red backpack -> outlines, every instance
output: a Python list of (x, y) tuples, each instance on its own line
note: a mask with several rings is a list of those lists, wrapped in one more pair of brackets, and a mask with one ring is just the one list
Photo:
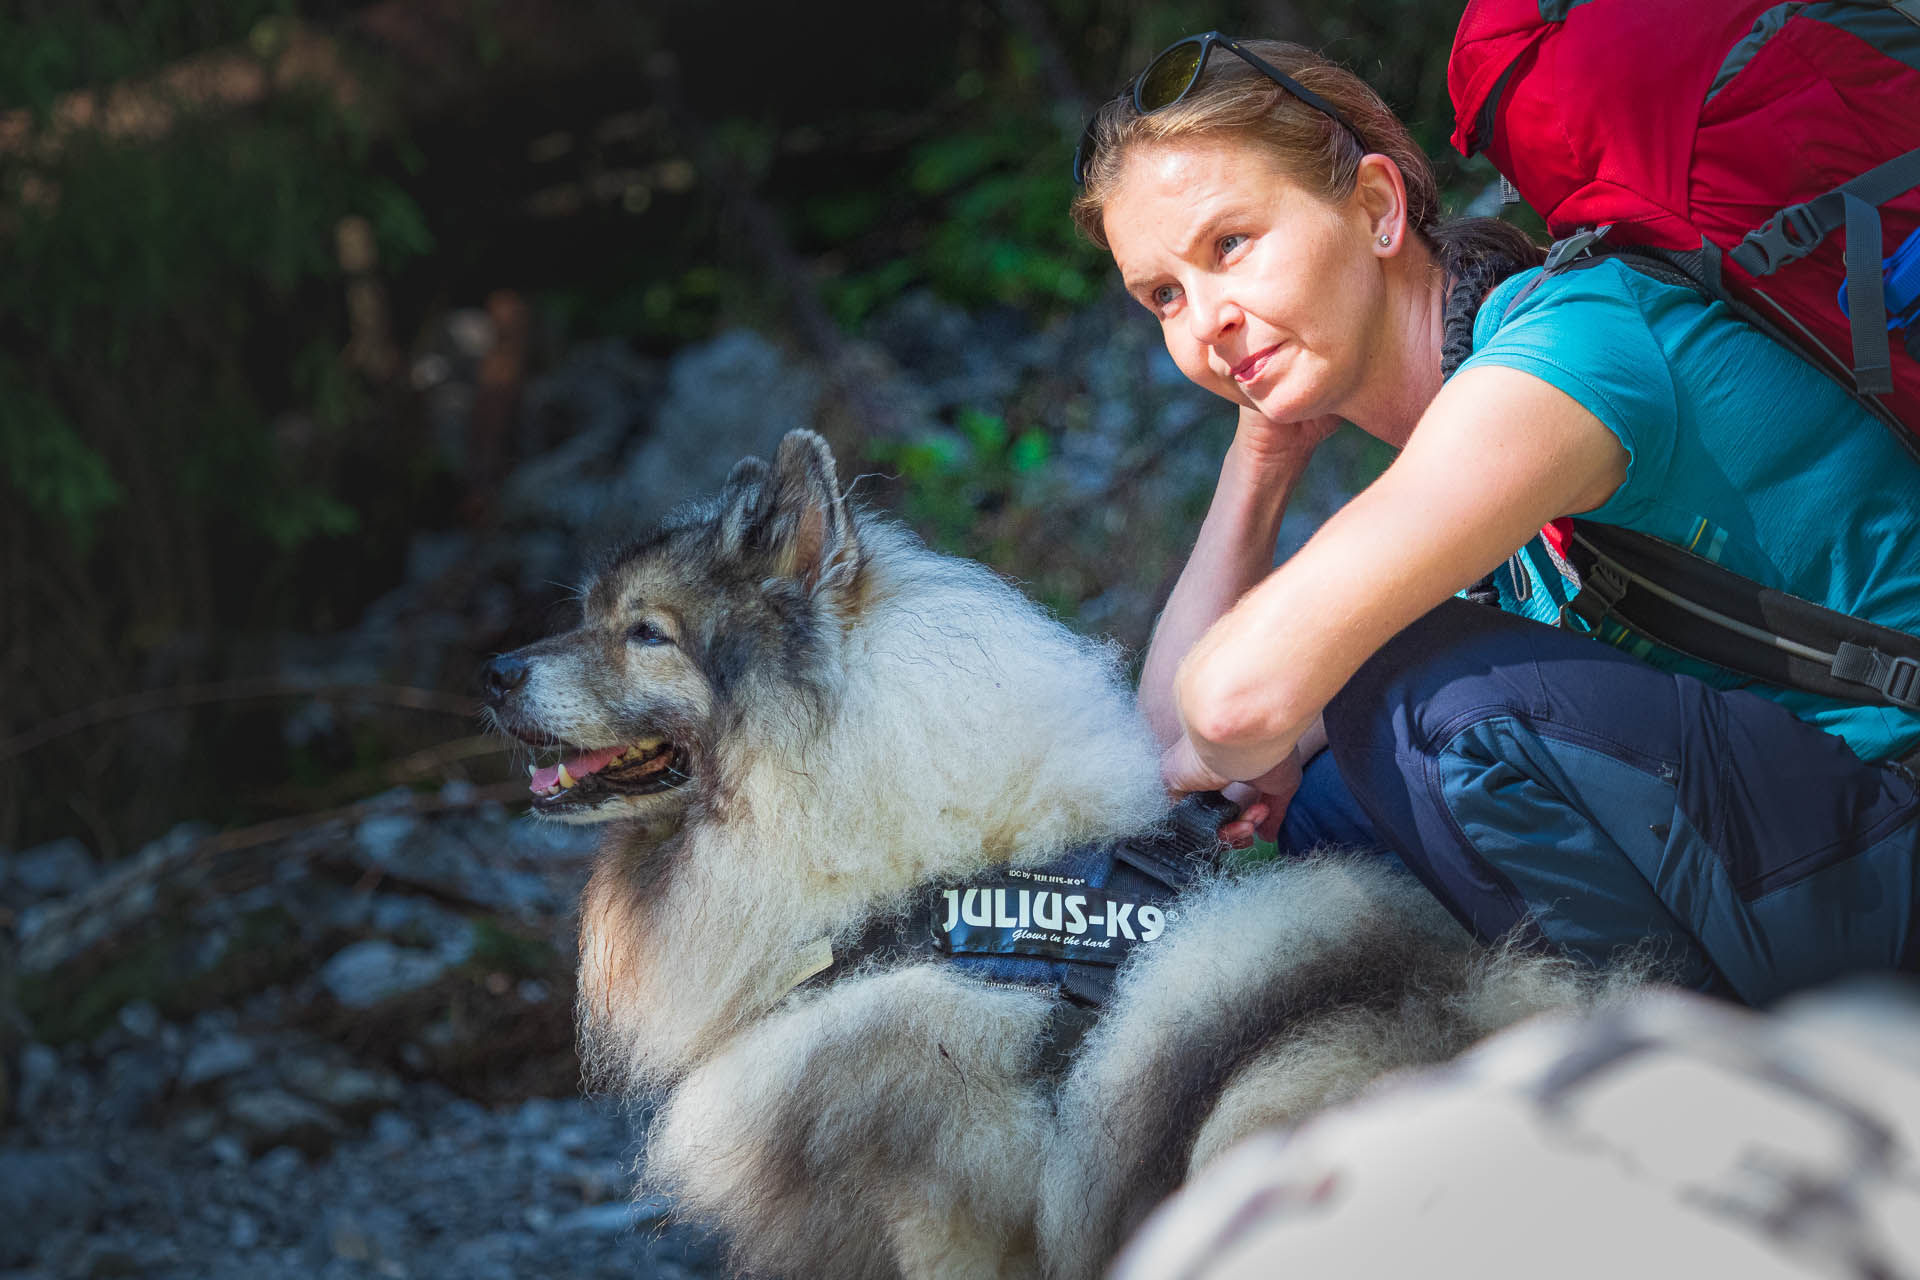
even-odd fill
[(1829, 369), (1920, 458), (1920, 0), (1793, 3), (1759, 0), (1469, 0), (1447, 69), (1457, 124), (1452, 143), (1466, 156), (1483, 151), (1560, 238), (1610, 223), (1606, 244), (1657, 250), (1704, 289)]

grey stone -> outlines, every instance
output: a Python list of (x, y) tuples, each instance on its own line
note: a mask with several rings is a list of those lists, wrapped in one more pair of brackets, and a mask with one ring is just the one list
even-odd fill
[(129, 1034), (140, 1040), (152, 1039), (158, 1034), (161, 1024), (160, 1012), (151, 1002), (144, 1000), (135, 1000), (121, 1007), (117, 1014), (117, 1021)]
[(442, 785), (437, 795), (441, 802), (450, 805), (464, 805), (470, 803), (478, 795), (479, 789), (476, 784), (466, 779), (455, 778), (449, 780)]
[(531, 1154), (535, 1167), (549, 1173), (559, 1175), (572, 1173), (575, 1167), (575, 1160), (565, 1149), (553, 1144), (546, 1144), (534, 1148)]
[(97, 1156), (80, 1151), (0, 1149), (0, 1266), (20, 1266), (31, 1262), (41, 1242), (65, 1230), (89, 1231), (107, 1205), (108, 1191), (105, 1166)]
[(669, 1213), (670, 1206), (664, 1197), (649, 1196), (637, 1201), (620, 1201), (584, 1207), (554, 1219), (550, 1229), (553, 1234), (587, 1236), (614, 1236), (659, 1222)]
[(631, 1190), (633, 1179), (627, 1164), (616, 1160), (577, 1161), (565, 1174), (562, 1185), (570, 1185), (578, 1195), (583, 1204), (596, 1204), (621, 1197)]
[(391, 894), (374, 895), (367, 908), (367, 920), (376, 931), (398, 943), (431, 949), (444, 954), (455, 964), (464, 961), (473, 949), (473, 925), (466, 917), (427, 899)]
[(559, 1105), (552, 1099), (541, 1097), (533, 1097), (525, 1100), (515, 1111), (509, 1123), (510, 1131), (519, 1137), (543, 1137), (552, 1133), (559, 1124)]
[(388, 814), (376, 814), (363, 820), (355, 830), (354, 839), (361, 850), (376, 863), (389, 863), (421, 829), (422, 824), (419, 818), (411, 814)]
[(399, 1081), (392, 1076), (347, 1064), (304, 1056), (287, 1056), (279, 1064), (281, 1079), (295, 1092), (349, 1118), (361, 1118), (398, 1101), (402, 1092)]
[(49, 1046), (38, 1043), (28, 1043), (20, 1051), (18, 1067), (19, 1074), (17, 1100), (17, 1113), (24, 1118), (35, 1118), (48, 1103), (55, 1088), (63, 1073), (59, 1054)]
[(331, 1112), (308, 1100), (280, 1090), (264, 1089), (237, 1093), (226, 1101), (226, 1112), (254, 1153), (278, 1147), (291, 1147), (310, 1154), (323, 1154), (330, 1148), (340, 1131), (340, 1122)]
[(592, 853), (598, 845), (599, 837), (594, 826), (547, 822), (519, 822), (511, 826), (505, 834), (505, 841), (517, 857), (523, 860), (569, 864), (577, 863)]
[(215, 1112), (204, 1110), (193, 1110), (179, 1117), (175, 1125), (175, 1131), (185, 1142), (197, 1146), (210, 1142), (218, 1130), (219, 1119)]
[(245, 1145), (238, 1137), (232, 1134), (220, 1134), (210, 1139), (207, 1145), (210, 1152), (220, 1164), (231, 1167), (237, 1167), (246, 1163), (248, 1155)]
[(370, 1125), (370, 1135), (376, 1144), (388, 1147), (410, 1147), (420, 1139), (419, 1129), (412, 1121), (398, 1111), (388, 1110), (375, 1114)]
[(78, 1254), (68, 1265), (70, 1274), (84, 1280), (106, 1280), (113, 1277), (137, 1276), (146, 1272), (158, 1259), (151, 1256), (142, 1256), (142, 1251), (126, 1240), (89, 1240), (83, 1245)]
[(429, 986), (445, 973), (451, 962), (441, 953), (401, 947), (382, 939), (369, 939), (346, 946), (327, 961), (320, 973), (321, 982), (337, 1002), (350, 1008), (370, 1008), (392, 998)]
[(235, 1212), (229, 1222), (228, 1231), (228, 1242), (231, 1247), (238, 1250), (248, 1250), (257, 1246), (261, 1237), (261, 1226), (259, 1220), (252, 1214), (243, 1210)]
[(259, 1056), (255, 1046), (249, 1039), (227, 1032), (218, 1032), (203, 1038), (188, 1051), (179, 1074), (179, 1082), (182, 1087), (192, 1089), (239, 1074), (254, 1066)]
[(326, 1216), (326, 1234), (329, 1248), (335, 1258), (372, 1265), (376, 1271), (390, 1275), (411, 1251), (412, 1239), (405, 1215), (391, 1206), (376, 1203), (336, 1209)]
[(434, 583), (474, 557), (474, 537), (465, 532), (421, 532), (414, 535), (409, 541), (406, 553), (406, 575), (410, 583)]
[(465, 1139), (488, 1126), (492, 1118), (490, 1113), (478, 1103), (466, 1098), (454, 1098), (445, 1104), (441, 1111), (440, 1124)]
[(203, 1039), (235, 1031), (239, 1024), (238, 1013), (232, 1009), (223, 1007), (205, 1010), (194, 1015), (190, 1025), (194, 1036)]
[(607, 505), (626, 529), (644, 526), (690, 495), (717, 492), (733, 464), (747, 453), (767, 457), (789, 429), (811, 426), (821, 382), (815, 370), (791, 361), (772, 341), (742, 328), (680, 351), (669, 370), (667, 395), (657, 410), (654, 430), (626, 455)]
[(168, 1056), (159, 1050), (137, 1046), (117, 1052), (108, 1062), (96, 1111), (101, 1118), (119, 1126), (129, 1126), (147, 1118), (155, 1105), (166, 1093), (172, 1081), (172, 1071)]
[(291, 1146), (281, 1146), (273, 1148), (253, 1163), (253, 1172), (269, 1185), (282, 1186), (303, 1173), (307, 1167), (307, 1160), (301, 1151)]
[(76, 893), (93, 882), (98, 873), (93, 857), (82, 840), (69, 837), (12, 855), (10, 859), (0, 860), (0, 866), (8, 866), (1, 883), (17, 897), (36, 901)]

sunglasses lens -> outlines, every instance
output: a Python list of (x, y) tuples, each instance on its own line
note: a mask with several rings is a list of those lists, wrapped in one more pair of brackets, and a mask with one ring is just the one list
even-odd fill
[(1182, 43), (1166, 51), (1142, 73), (1137, 90), (1137, 105), (1142, 112), (1158, 111), (1180, 100), (1192, 86), (1200, 71), (1204, 47), (1200, 40)]

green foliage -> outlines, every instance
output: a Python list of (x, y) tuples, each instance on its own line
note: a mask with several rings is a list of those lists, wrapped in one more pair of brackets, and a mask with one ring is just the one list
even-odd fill
[(118, 1010), (132, 1000), (149, 1000), (167, 1017), (181, 1019), (270, 985), (313, 963), (294, 921), (281, 907), (273, 906), (245, 912), (211, 949), (207, 930), (180, 920), (157, 924), (102, 965), (82, 965), (21, 977), (18, 986), (19, 1006), (38, 1039), (55, 1045), (90, 1038), (111, 1025)]
[(964, 119), (915, 146), (891, 181), (892, 190), (837, 192), (803, 209), (803, 225), (822, 239), (843, 239), (872, 232), (911, 208), (926, 228), (908, 253), (825, 282), (828, 303), (842, 323), (851, 327), (909, 287), (926, 284), (946, 299), (968, 306), (1011, 305), (1041, 314), (1081, 304), (1093, 298), (1110, 266), (1102, 253), (1080, 239), (1065, 213), (1073, 195), (1066, 149), (1045, 144), (1056, 132), (1043, 116), (1005, 107)]
[(294, 12), (291, 0), (144, 0), (138, 4), (106, 4), (96, 0), (61, 0), (14, 6), (14, 12), (0, 14), (0, 103), (28, 106), (44, 118), (60, 93), (147, 73), (182, 55), (242, 38), (261, 20)]
[(473, 950), (469, 963), (474, 969), (503, 972), (516, 977), (551, 977), (559, 965), (552, 948), (543, 941), (508, 930), (489, 918), (479, 916), (473, 920)]
[[(266, 423), (276, 412), (301, 405), (323, 427), (342, 429), (365, 405), (358, 379), (338, 358), (347, 336), (336, 308), (310, 306), (314, 286), (339, 288), (333, 229), (349, 213), (368, 217), (386, 263), (400, 262), (432, 245), (423, 217), (405, 190), (368, 169), (368, 135), (362, 123), (317, 99), (279, 100), (247, 118), (181, 117), (165, 138), (119, 141), (83, 134), (68, 136), (29, 186), (16, 174), (11, 240), (20, 268), (0, 275), (0, 330), (17, 335), (21, 360), (0, 368), (0, 444), (8, 483), (30, 507), (86, 543), (135, 475), (162, 477), (177, 500), (227, 510), (283, 550), (355, 527), (352, 511), (276, 465)], [(284, 335), (298, 343), (280, 370), (247, 362), (262, 339), (256, 316), (262, 307), (288, 315)], [(135, 381), (151, 370), (197, 392), (198, 403), (157, 398)]]
[(124, 492), (102, 457), (79, 437), (72, 424), (47, 397), (28, 386), (10, 361), (0, 360), (0, 469), (30, 511), (56, 526), (82, 547), (89, 543), (100, 514), (123, 500)]
[(1045, 469), (1052, 451), (1046, 434), (1034, 428), (1014, 432), (1004, 418), (966, 408), (958, 414), (957, 432), (930, 434), (906, 443), (881, 442), (877, 447), (877, 460), (897, 470), (902, 488), (902, 509), (908, 520), (939, 549), (996, 562), (998, 548), (981, 517), (1024, 499), (1029, 480)]

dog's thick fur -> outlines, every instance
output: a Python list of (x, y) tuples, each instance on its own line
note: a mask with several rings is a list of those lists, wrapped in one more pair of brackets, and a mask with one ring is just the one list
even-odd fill
[(822, 938), (842, 945), (928, 888), (1004, 864), (1039, 866), (1077, 843), (1142, 831), (1165, 814), (1156, 755), (1109, 651), (1072, 635), (983, 568), (932, 553), (897, 526), (849, 508), (838, 491), (832, 457), (817, 435), (791, 433), (773, 465), (743, 461), (716, 502), (683, 511), (597, 572), (578, 628), (520, 651), (492, 701), (501, 727), (525, 739), (593, 749), (641, 742), (658, 757), (643, 786), (588, 782), (537, 802), (557, 817), (611, 823), (583, 904), (578, 1017), (584, 1059), (594, 1080), (662, 1098), (648, 1138), (644, 1174), (687, 1212), (727, 1229), (741, 1270), (795, 1277), (1096, 1275), (1151, 1205), (1234, 1140), (1256, 1128), (1295, 1120), (1398, 1067), (1443, 1059), (1490, 1031), (1536, 1010), (1595, 999), (1605, 983), (1562, 961), (1478, 949), (1416, 884), (1364, 857), (1317, 856), (1210, 883), (1188, 897), (1163, 937), (1123, 970), (1113, 1002), (1057, 1087), (1037, 1069), (1049, 993), (980, 980), (940, 960), (872, 965), (820, 989), (793, 990)]

